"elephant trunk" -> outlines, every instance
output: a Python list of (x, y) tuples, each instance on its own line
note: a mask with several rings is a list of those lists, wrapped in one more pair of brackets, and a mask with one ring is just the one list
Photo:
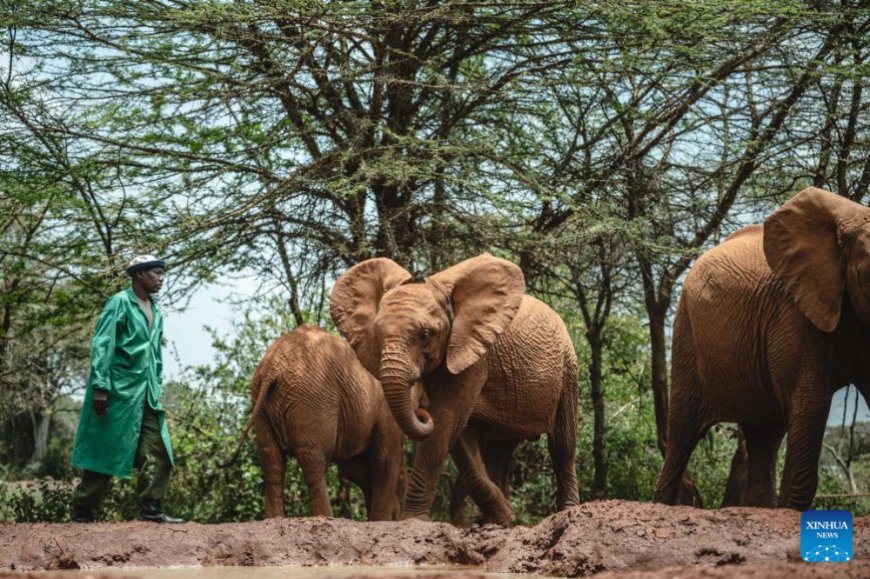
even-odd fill
[(381, 359), (380, 372), (382, 388), (388, 405), (397, 423), (403, 432), (412, 439), (418, 441), (428, 438), (434, 430), (434, 423), (431, 417), (427, 412), (416, 405), (413, 394), (417, 371), (407, 360), (405, 355), (385, 349)]

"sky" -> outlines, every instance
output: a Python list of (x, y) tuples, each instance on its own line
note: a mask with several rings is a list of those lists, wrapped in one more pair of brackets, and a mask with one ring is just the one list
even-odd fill
[(234, 280), (231, 285), (209, 284), (196, 291), (183, 312), (176, 311), (169, 307), (163, 307), (164, 319), (164, 334), (167, 344), (163, 351), (164, 363), (164, 381), (181, 378), (184, 367), (210, 364), (216, 352), (212, 347), (212, 337), (206, 329), (206, 325), (216, 330), (219, 336), (228, 337), (235, 333), (234, 319), (240, 320), (243, 314), (227, 301), (231, 298), (248, 298), (253, 297), (259, 286), (254, 277), (245, 277)]
[[(828, 426), (839, 425), (842, 423), (844, 403), (846, 407), (847, 425), (851, 424), (851, 418), (854, 410), (855, 394), (855, 389), (850, 387), (849, 392), (845, 388), (838, 391), (834, 397), (828, 421)], [(858, 396), (858, 416), (856, 420), (866, 422), (870, 421), (870, 410), (865, 400), (860, 396)]]

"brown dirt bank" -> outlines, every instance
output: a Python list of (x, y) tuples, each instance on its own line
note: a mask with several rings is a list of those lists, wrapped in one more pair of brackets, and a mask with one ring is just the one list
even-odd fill
[(0, 570), (95, 569), (107, 567), (337, 565), (477, 565), (483, 570), (573, 577), (604, 573), (601, 577), (790, 577), (870, 577), (870, 517), (856, 518), (854, 531), (855, 561), (848, 564), (803, 564), (799, 557), (799, 513), (794, 511), (744, 508), (705, 510), (621, 501), (594, 501), (554, 515), (534, 527), (503, 528), (492, 526), (459, 529), (448, 524), (417, 521), (367, 523), (321, 518), (272, 520), (247, 523), (166, 526), (140, 522), (81, 524), (0, 524)]

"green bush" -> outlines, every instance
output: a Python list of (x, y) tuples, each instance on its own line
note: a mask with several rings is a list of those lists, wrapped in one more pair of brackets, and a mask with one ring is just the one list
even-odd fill
[[(250, 413), (250, 378), (269, 344), (293, 325), (286, 317), (276, 316), (281, 304), (267, 303), (260, 318), (249, 312), (239, 325), (237, 334), (226, 339), (214, 337), (215, 358), (209, 365), (188, 370), (183, 380), (166, 384), (165, 400), (176, 461), (164, 506), (171, 514), (206, 523), (263, 519), (263, 478), (252, 435), (243, 446), (237, 462), (228, 468), (219, 467), (233, 452)], [(649, 379), (648, 338), (640, 315), (613, 318), (608, 327), (603, 364), (608, 468), (608, 498), (650, 501), (661, 464)], [(60, 483), (44, 479), (29, 485), (0, 484), (0, 519), (20, 522), (68, 520), (74, 478), (69, 463), (77, 406), (70, 400), (67, 416), (49, 442), (50, 469), (62, 475)], [(512, 504), (518, 523), (533, 524), (555, 511), (554, 480), (545, 437), (518, 445), (510, 480)], [(720, 425), (712, 429), (696, 449), (689, 467), (708, 509), (720, 505), (736, 445), (734, 425)], [(578, 349), (580, 401), (577, 449), (577, 466), (581, 500), (590, 500), (593, 469), (591, 453), (593, 418), (586, 370), (589, 361), (581, 324), (563, 313)], [(128, 520), (138, 515), (135, 472), (132, 481), (113, 480), (98, 514), (104, 520)], [(328, 488), (335, 515), (360, 520), (367, 518), (362, 493), (354, 486), (342, 485), (334, 466), (328, 470)], [(285, 509), (288, 516), (310, 515), (307, 488), (297, 462), (290, 458), (285, 479)], [(450, 521), (449, 508), (457, 471), (449, 460), (438, 484), (432, 515), (435, 520)], [(819, 495), (848, 493), (846, 478), (823, 451)], [(816, 508), (847, 508), (857, 515), (870, 513), (870, 500), (863, 498), (829, 498), (816, 500)], [(865, 452), (870, 436), (861, 431), (857, 439), (858, 454), (851, 467), (860, 485), (870, 476), (870, 453)], [(830, 429), (826, 441), (840, 448), (849, 441), (839, 429)], [(29, 473), (5, 463), (0, 472), (7, 479)], [(472, 501), (465, 501), (465, 520), (478, 516)], [(408, 465), (413, 463), (413, 443), (405, 442)], [(778, 472), (782, 472), (783, 449), (780, 453)]]
[(0, 483), (0, 520), (4, 521), (25, 522), (60, 522), (68, 519), (72, 493), (72, 488), (70, 484), (47, 479), (41, 479), (33, 485), (21, 485), (16, 488), (12, 488), (7, 484)]

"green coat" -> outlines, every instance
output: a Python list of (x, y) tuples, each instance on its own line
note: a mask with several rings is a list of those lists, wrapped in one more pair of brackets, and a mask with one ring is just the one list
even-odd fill
[[(72, 464), (76, 467), (124, 478), (130, 478), (138, 445), (145, 403), (158, 412), (162, 437), (171, 462), (173, 458), (171, 443), (160, 400), (162, 396), (162, 360), (161, 343), (163, 331), (163, 315), (152, 298), (153, 324), (149, 332), (147, 319), (131, 287), (112, 296), (105, 305), (95, 329), (92, 345), (91, 368), (72, 456)], [(94, 411), (92, 402), (94, 389), (108, 390), (109, 394), (107, 415), (99, 418)]]

